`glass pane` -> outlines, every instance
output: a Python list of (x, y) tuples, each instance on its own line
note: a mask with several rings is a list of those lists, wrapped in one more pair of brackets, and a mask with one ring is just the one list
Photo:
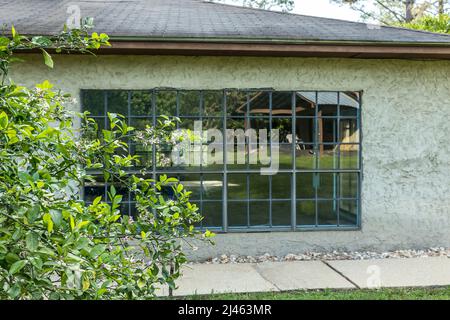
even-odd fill
[(272, 176), (272, 199), (290, 199), (291, 197), (291, 184), (292, 176), (293, 175), (289, 174), (278, 173), (278, 174)]
[(105, 188), (103, 183), (97, 182), (87, 182), (85, 183), (84, 194), (84, 201), (88, 202), (92, 202), (99, 196), (103, 196), (102, 200), (105, 200)]
[(221, 116), (223, 113), (223, 91), (203, 91), (203, 115), (208, 116)]
[(359, 145), (354, 144), (354, 145), (350, 144), (346, 145), (345, 144), (340, 146), (340, 168), (343, 169), (358, 169), (359, 167), (359, 155), (358, 153), (359, 149)]
[(201, 213), (204, 218), (202, 221), (202, 226), (205, 227), (222, 227), (222, 202), (215, 201), (211, 202), (212, 201), (202, 202), (202, 209)]
[(175, 167), (175, 166), (172, 159), (172, 152), (169, 150), (164, 149), (162, 150), (158, 150), (156, 154), (156, 165), (157, 169), (170, 169)]
[(250, 128), (256, 130), (255, 133), (259, 138), (260, 132), (259, 130), (263, 129), (267, 130), (267, 134), (266, 137), (269, 137), (270, 129), (270, 122), (268, 118), (249, 118), (249, 120), (247, 128)]
[(314, 226), (316, 223), (315, 206), (316, 206), (315, 202), (310, 200), (305, 200), (307, 201), (297, 201), (296, 210), (296, 220), (298, 225), (307, 225)]
[(355, 226), (357, 225), (357, 221), (358, 203), (356, 200), (341, 200), (340, 203), (340, 208), (339, 215), (340, 225), (348, 225)]
[(346, 116), (357, 117), (358, 113), (359, 105), (359, 93), (355, 92), (341, 92), (340, 95), (340, 116)]
[(255, 174), (251, 174), (250, 176), (249, 174), (250, 188), (249, 187), (250, 195), (250, 199), (269, 199), (269, 187), (270, 189), (269, 182), (269, 176), (265, 175)]
[(292, 105), (293, 93), (291, 92), (273, 92), (272, 95), (272, 116), (291, 116), (292, 114)]
[(156, 92), (156, 111), (158, 115), (175, 116), (178, 114), (176, 113), (177, 107), (177, 91), (173, 90), (163, 90), (165, 91), (160, 91)]
[(142, 167), (151, 168), (152, 166), (152, 147), (151, 145), (145, 146), (141, 144), (136, 144), (134, 143), (129, 145), (130, 149), (130, 154), (139, 156), (139, 166)]
[(340, 176), (340, 188), (341, 198), (357, 198), (358, 194), (358, 173), (341, 173)]
[(323, 118), (318, 118), (318, 143), (335, 143), (338, 141), (337, 124), (337, 119)]
[(251, 201), (250, 204), (250, 225), (253, 226), (268, 226), (270, 223), (270, 202), (268, 201)]
[(247, 150), (248, 156), (247, 156), (250, 169), (254, 169), (269, 168), (271, 165), (272, 160), (270, 147), (267, 143), (267, 145), (259, 145), (253, 144), (247, 146)]
[(359, 133), (358, 123), (356, 119), (341, 119), (340, 124), (340, 136), (339, 138), (341, 143), (358, 143), (360, 142)]
[(296, 187), (297, 199), (314, 199), (315, 197), (315, 192), (314, 173), (297, 173), (296, 178)]
[[(95, 139), (103, 137), (102, 132), (102, 131), (105, 127), (105, 124), (106, 118), (100, 117), (96, 117), (98, 118), (93, 118), (97, 125), (97, 131), (92, 123), (89, 123), (89, 130), (84, 130), (82, 134), (84, 138), (89, 139)], [(82, 124), (85, 124), (84, 120)]]
[(109, 91), (107, 97), (108, 97), (107, 106), (107, 111), (111, 113), (116, 113), (122, 115), (126, 117), (128, 116), (128, 92), (126, 91)]
[(184, 187), (187, 191), (191, 192), (190, 199), (195, 200), (201, 199), (200, 198), (201, 186), (200, 175), (198, 174), (181, 174), (178, 178), (180, 182)]
[[(282, 144), (280, 145), (279, 146), (279, 168), (282, 169), (292, 169), (292, 145), (290, 144)], [(272, 157), (271, 161), (274, 161), (275, 159), (276, 158)]]
[(146, 118), (129, 118), (129, 125), (133, 127), (137, 130), (144, 130), (146, 127), (146, 125), (152, 126), (152, 118), (148, 118), (148, 117)]
[(139, 213), (137, 209), (136, 203), (130, 203), (130, 214), (131, 216), (136, 218), (137, 217)]
[(296, 127), (297, 143), (300, 148), (304, 143), (311, 143), (315, 142), (314, 139), (314, 134), (315, 130), (314, 119), (312, 118), (297, 118), (296, 121)]
[(227, 115), (230, 116), (246, 116), (247, 112), (247, 96), (246, 92), (240, 91), (227, 91), (226, 96), (226, 101)]
[(228, 209), (228, 224), (230, 227), (243, 226), (247, 226), (247, 206), (248, 204), (245, 200), (244, 202), (240, 201), (236, 202), (232, 201), (228, 201), (227, 206), (228, 206), (227, 211)]
[(202, 187), (203, 197), (204, 200), (220, 200), (224, 197), (222, 197), (223, 193), (223, 175), (221, 174), (204, 174), (203, 177)]
[(338, 167), (338, 154), (337, 150), (338, 146), (336, 145), (319, 145), (319, 148), (317, 156), (318, 156), (318, 168), (321, 169), (337, 169)]
[(316, 178), (317, 192), (318, 198), (325, 199), (333, 199), (338, 197), (337, 182), (337, 174), (333, 173), (318, 173), (316, 174)]
[(338, 201), (318, 201), (317, 205), (318, 207), (318, 224), (321, 225), (337, 225), (337, 209)]
[(296, 93), (296, 116), (307, 117), (315, 116), (316, 96), (316, 92), (312, 91), (307, 92), (303, 91)]
[(274, 201), (276, 202), (272, 202), (272, 225), (275, 226), (290, 226), (291, 224), (291, 202), (289, 201)]
[(274, 136), (278, 138), (278, 143), (292, 143), (293, 141), (292, 126), (292, 119), (288, 118), (272, 118), (272, 129), (274, 130), (278, 130), (278, 135)]
[(180, 116), (185, 115), (200, 115), (200, 91), (179, 91), (179, 114)]
[(249, 103), (250, 115), (253, 116), (260, 116), (269, 117), (270, 113), (270, 93), (265, 91), (258, 91), (256, 92), (252, 91), (254, 92), (249, 92)]
[(152, 115), (152, 93), (149, 91), (132, 91), (131, 94), (131, 102), (130, 111), (132, 116), (147, 116), (147, 117)]
[(297, 145), (296, 150), (296, 168), (299, 170), (308, 170), (315, 169), (316, 165), (316, 158), (313, 145), (307, 145), (303, 144), (301, 145)]
[(98, 90), (84, 90), (82, 93), (82, 105), (83, 111), (88, 111), (90, 112), (90, 116), (105, 116), (105, 110), (104, 91)]
[(318, 116), (337, 116), (338, 97), (338, 93), (336, 92), (318, 92)]
[(229, 174), (228, 177), (228, 184), (227, 189), (228, 199), (248, 199), (247, 190), (247, 174)]
[[(246, 144), (237, 144), (233, 145), (227, 145), (227, 162), (229, 170), (246, 170), (248, 167), (249, 156), (248, 158), (249, 151), (252, 153), (252, 162), (258, 162), (258, 151), (254, 149), (250, 150), (248, 148), (255, 148), (255, 146), (250, 146)], [(256, 161), (255, 159), (256, 156)]]

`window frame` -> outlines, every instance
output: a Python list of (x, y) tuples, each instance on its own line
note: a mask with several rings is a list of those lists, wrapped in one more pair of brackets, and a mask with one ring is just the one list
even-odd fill
[[(362, 155), (363, 151), (363, 137), (361, 116), (363, 91), (351, 91), (357, 94), (356, 100), (358, 105), (356, 116), (341, 116), (340, 96), (350, 91), (314, 90), (285, 90), (279, 91), (271, 89), (245, 89), (189, 90), (170, 88), (155, 88), (147, 90), (107, 89), (80, 89), (80, 109), (85, 112), (83, 103), (85, 92), (94, 91), (103, 92), (104, 102), (104, 115), (91, 117), (104, 120), (107, 128), (108, 92), (127, 92), (127, 120), (130, 125), (130, 119), (135, 118), (132, 114), (131, 105), (131, 99), (133, 92), (146, 92), (151, 95), (151, 114), (138, 117), (151, 119), (151, 124), (155, 126), (159, 114), (156, 104), (158, 91), (176, 91), (176, 114), (167, 116), (176, 116), (182, 119), (194, 119), (202, 121), (211, 118), (222, 119), (222, 132), (225, 138), (228, 119), (235, 118), (228, 114), (227, 105), (227, 99), (229, 92), (244, 92), (247, 97), (247, 109), (250, 102), (249, 97), (251, 92), (268, 92), (270, 99), (270, 108), (269, 115), (262, 118), (269, 120), (271, 130), (274, 118), (291, 119), (292, 131), (292, 136), (296, 137), (297, 119), (313, 119), (313, 141), (304, 143), (306, 145), (313, 145), (313, 151), (317, 151), (320, 144), (317, 140), (318, 124), (318, 119), (335, 119), (337, 127), (336, 131), (338, 136), (337, 141), (327, 144), (337, 146), (338, 167), (330, 169), (319, 169), (317, 156), (314, 157), (315, 165), (313, 169), (297, 169), (296, 138), (285, 144), (291, 146), (292, 159), (290, 168), (280, 168), (279, 173), (290, 174), (291, 195), (289, 201), (291, 202), (290, 225), (278, 226), (273, 225), (272, 204), (282, 200), (272, 198), (272, 177), (269, 175), (269, 199), (261, 199), (257, 201), (269, 201), (269, 226), (229, 226), (229, 220), (228, 203), (234, 201), (228, 198), (228, 177), (233, 174), (245, 174), (248, 182), (250, 174), (257, 174), (261, 170), (248, 167), (244, 170), (235, 170), (228, 168), (227, 157), (227, 152), (223, 152), (224, 162), (221, 170), (205, 170), (201, 167), (190, 171), (161, 169), (157, 168), (156, 159), (156, 146), (152, 145), (152, 165), (150, 175), (155, 180), (159, 174), (177, 175), (184, 174), (197, 174), (201, 177), (210, 174), (217, 174), (222, 175), (222, 200), (194, 200), (202, 211), (203, 202), (222, 202), (222, 226), (200, 226), (218, 233), (249, 232), (277, 232), (292, 231), (361, 230), (361, 208), (363, 173)], [(312, 199), (297, 198), (297, 176), (305, 173), (310, 173), (314, 176), (321, 174), (336, 174), (339, 178), (340, 174), (353, 173), (357, 175), (357, 198), (334, 197), (326, 201), (337, 201), (337, 223), (333, 225), (318, 224), (319, 210), (319, 204), (323, 199), (318, 198), (316, 185), (314, 187), (316, 196)], [(290, 116), (273, 116), (272, 111), (272, 97), (274, 92), (290, 93), (292, 96)], [(198, 92), (199, 98), (199, 115), (180, 115), (180, 92), (194, 92)], [(319, 117), (319, 93), (337, 93), (337, 116), (331, 116)], [(312, 225), (299, 225), (297, 219), (297, 206), (300, 201), (315, 201), (315, 217), (316, 223)], [(298, 116), (296, 108), (297, 95), (302, 92), (315, 93), (315, 101), (314, 116)], [(340, 142), (341, 127), (341, 120), (350, 119), (356, 120), (356, 126), (360, 140), (356, 143), (349, 144)], [(357, 156), (358, 168), (341, 169), (341, 145), (353, 145), (358, 146)], [(205, 115), (204, 104), (205, 92), (222, 93), (221, 101), (222, 105), (221, 115)], [(356, 223), (352, 225), (341, 225), (340, 220), (340, 201), (354, 201), (356, 205)], [(248, 120), (256, 117), (248, 112), (244, 118)], [(130, 198), (127, 203), (130, 214), (133, 203)], [(250, 205), (249, 192), (247, 199), (242, 201)], [(200, 178), (200, 186), (203, 186), (203, 178)], [(226, 150), (226, 139), (224, 139), (224, 150)], [(133, 170), (129, 173), (136, 173), (140, 170)], [(106, 191), (108, 187), (106, 183), (104, 187)], [(340, 183), (335, 183), (339, 189)], [(250, 215), (248, 208), (246, 216)], [(82, 195), (84, 199), (84, 189)]]

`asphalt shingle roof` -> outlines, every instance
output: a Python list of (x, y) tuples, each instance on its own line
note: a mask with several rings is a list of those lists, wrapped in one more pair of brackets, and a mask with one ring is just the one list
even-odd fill
[(301, 41), (329, 41), (413, 43), (450, 43), (450, 36), (390, 27), (375, 28), (362, 23), (276, 12), (212, 3), (200, 0), (87, 0), (83, 1), (61, 0), (0, 0), (0, 24), (14, 24), (19, 33), (33, 35), (48, 35), (58, 33), (70, 15), (67, 10), (70, 5), (79, 5), (82, 17), (93, 17), (96, 31), (104, 32), (112, 37), (143, 38), (185, 38), (206, 40), (211, 39), (246, 39), (266, 41), (296, 40)]

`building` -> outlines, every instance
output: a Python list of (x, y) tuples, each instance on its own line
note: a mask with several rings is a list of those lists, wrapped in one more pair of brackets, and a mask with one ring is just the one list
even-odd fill
[[(27, 86), (46, 79), (79, 98), (73, 110), (89, 110), (101, 125), (107, 125), (106, 112), (117, 112), (126, 115), (130, 125), (139, 128), (153, 123), (160, 113), (180, 117), (180, 128), (193, 128), (195, 120), (201, 120), (204, 128), (229, 129), (279, 129), (279, 172), (274, 175), (260, 175), (261, 164), (229, 162), (218, 165), (178, 166), (159, 158), (166, 150), (146, 149), (138, 145), (131, 145), (131, 152), (140, 155), (154, 176), (165, 173), (178, 177), (193, 193), (193, 202), (197, 203), (205, 217), (202, 225), (217, 232), (216, 244), (189, 253), (192, 257), (203, 258), (223, 253), (243, 255), (269, 253), (282, 255), (312, 249), (374, 249), (415, 248), (450, 245), (450, 36), (403, 29), (215, 4), (199, 0), (59, 1), (37, 0), (33, 1), (15, 0), (0, 3), (1, 23), (14, 24), (20, 34), (43, 35), (58, 33), (78, 7), (82, 17), (94, 17), (95, 31), (107, 33), (112, 38), (113, 48), (102, 49), (97, 57), (85, 55), (55, 55), (55, 67), (52, 71), (42, 64), (40, 55), (24, 54), (25, 62), (14, 66), (13, 77)], [(106, 186), (99, 183), (83, 190), (87, 200), (104, 193)], [(133, 213), (133, 199), (125, 197), (123, 213)], [(248, 157), (260, 147), (247, 145), (244, 149)], [(234, 141), (232, 149), (240, 147)]]

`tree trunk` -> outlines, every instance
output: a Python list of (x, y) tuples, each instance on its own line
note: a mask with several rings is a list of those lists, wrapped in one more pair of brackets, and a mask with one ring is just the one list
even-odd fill
[(406, 22), (410, 22), (414, 19), (413, 14), (413, 10), (414, 2), (416, 1), (412, 0), (406, 0), (405, 3), (406, 9), (406, 13), (405, 18)]
[(443, 15), (445, 12), (445, 0), (439, 0), (438, 3), (438, 11), (439, 15)]

